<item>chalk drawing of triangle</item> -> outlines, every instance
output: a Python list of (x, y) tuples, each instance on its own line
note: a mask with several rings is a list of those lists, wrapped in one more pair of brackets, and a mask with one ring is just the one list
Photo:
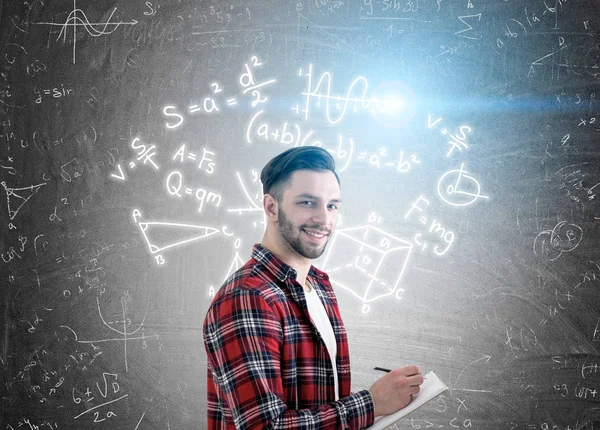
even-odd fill
[(227, 273), (225, 277), (226, 281), (231, 275), (245, 264), (245, 263), (241, 258), (237, 252), (236, 252), (235, 256), (232, 261), (230, 265)]
[(138, 224), (149, 249), (152, 254), (158, 253), (170, 248), (176, 247), (188, 243), (198, 241), (219, 233), (219, 230), (211, 227), (177, 223), (161, 222), (139, 222)]
[(2, 181), (1, 185), (5, 188), (7, 199), (7, 207), (9, 215), (10, 220), (13, 220), (15, 218), (19, 211), (25, 204), (41, 187), (46, 185), (46, 183), (36, 185), (32, 185), (28, 187), (18, 188), (11, 188), (7, 187), (6, 183)]

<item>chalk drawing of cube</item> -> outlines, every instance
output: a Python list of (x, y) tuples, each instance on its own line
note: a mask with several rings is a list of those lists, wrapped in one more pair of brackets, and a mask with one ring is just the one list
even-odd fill
[(369, 303), (393, 295), (400, 299), (404, 291), (400, 286), (401, 279), (407, 266), (412, 249), (412, 243), (389, 234), (371, 225), (338, 230), (329, 244), (323, 264), (323, 270), (329, 274), (332, 285), (345, 289), (364, 303), (361, 311), (367, 313), (370, 309)]

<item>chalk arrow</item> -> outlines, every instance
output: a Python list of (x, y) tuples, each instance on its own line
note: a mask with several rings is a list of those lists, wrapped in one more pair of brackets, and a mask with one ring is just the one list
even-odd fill
[(488, 355), (485, 355), (480, 358), (468, 364), (459, 374), (457, 378), (454, 382), (454, 385), (456, 385), (461, 376), (467, 368), (474, 364), (485, 360), (486, 365), (492, 357)]

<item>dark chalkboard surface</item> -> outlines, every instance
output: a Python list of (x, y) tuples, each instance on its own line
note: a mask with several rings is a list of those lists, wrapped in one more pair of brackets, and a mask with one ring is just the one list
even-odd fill
[(341, 226), (317, 265), (331, 273), (350, 338), (354, 390), (368, 387), (378, 375), (373, 366), (394, 367), (414, 363), (435, 372), (451, 389), (396, 425), (397, 429), (442, 428), (571, 430), (600, 428), (600, 108), (599, 2), (590, 0), (466, 0), (170, 1), (78, 0), (57, 2), (0, 0), (0, 195), (0, 429), (204, 429), (206, 362), (201, 327), (208, 303), (225, 278), (249, 257), (252, 245), (262, 239), (260, 168), (274, 155), (293, 145), (320, 145), (331, 151), (339, 167), (344, 203)]

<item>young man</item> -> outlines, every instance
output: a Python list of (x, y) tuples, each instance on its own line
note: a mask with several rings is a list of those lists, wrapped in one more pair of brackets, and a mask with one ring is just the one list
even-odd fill
[(347, 338), (334, 292), (326, 274), (310, 264), (322, 254), (336, 227), (341, 200), (339, 179), (336, 173), (334, 160), (326, 150), (310, 146), (290, 149), (273, 158), (261, 171), (267, 227), (261, 244), (255, 244), (251, 259), (225, 282), (214, 298), (204, 322), (204, 341), (208, 359), (208, 424), (210, 429), (358, 429), (371, 425), (376, 416), (390, 414), (406, 406), (423, 382), (420, 367), (411, 366), (395, 369), (378, 380), (367, 390), (351, 393), (350, 368)]

